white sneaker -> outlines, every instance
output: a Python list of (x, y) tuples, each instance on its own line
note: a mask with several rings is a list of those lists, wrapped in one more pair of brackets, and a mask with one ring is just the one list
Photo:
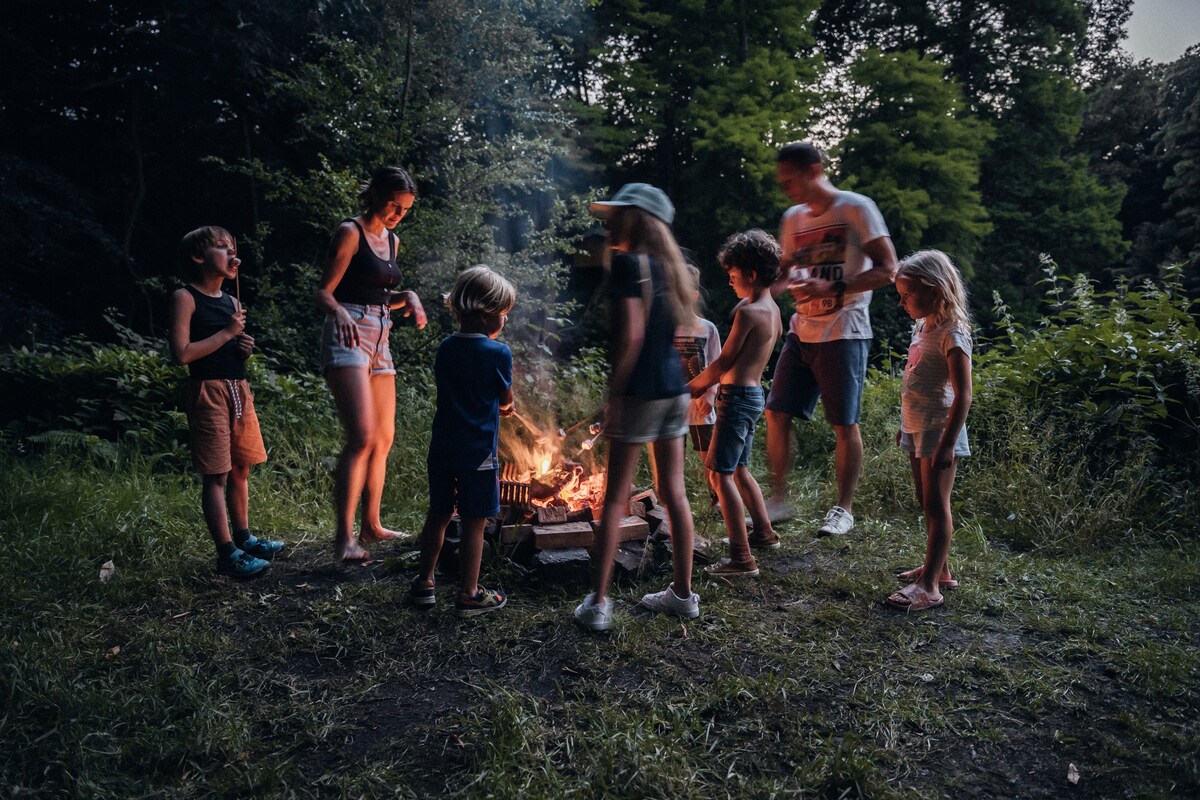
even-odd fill
[(795, 517), (796, 513), (795, 509), (787, 498), (783, 497), (773, 496), (765, 500), (765, 504), (769, 521), (773, 523), (779, 523), (788, 521)]
[(643, 596), (639, 604), (643, 608), (656, 613), (670, 613), (680, 617), (691, 619), (699, 616), (699, 596), (695, 592), (686, 598), (679, 597), (675, 592), (672, 585), (660, 592), (647, 594)]
[(848, 533), (854, 526), (854, 517), (840, 506), (835, 506), (827, 512), (822, 525), (818, 531), (818, 536), (841, 535)]
[(574, 620), (581, 626), (593, 631), (604, 631), (610, 629), (612, 625), (612, 598), (607, 598), (600, 604), (595, 603), (595, 593), (590, 593), (585, 598), (582, 604), (576, 607), (573, 613)]

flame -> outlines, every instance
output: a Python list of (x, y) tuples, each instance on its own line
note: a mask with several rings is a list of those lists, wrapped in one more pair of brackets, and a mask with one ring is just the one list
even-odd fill
[[(595, 466), (594, 437), (581, 442), (574, 439), (565, 440), (543, 436), (530, 440), (524, 429), (511, 426), (502, 426), (500, 434), (500, 455), (507, 468), (513, 471), (508, 479), (526, 482), (539, 479), (544, 484), (553, 485), (559, 481), (564, 482), (552, 497), (531, 500), (532, 505), (547, 506), (565, 506), (572, 510), (579, 510), (586, 507), (597, 509), (602, 506), (606, 475)], [(538, 422), (538, 426), (544, 430), (557, 430), (556, 424)], [(575, 466), (578, 461), (587, 462), (579, 466)]]

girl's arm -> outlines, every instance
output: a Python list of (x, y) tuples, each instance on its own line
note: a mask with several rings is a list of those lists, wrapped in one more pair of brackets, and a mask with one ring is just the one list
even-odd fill
[(617, 297), (613, 305), (614, 326), (612, 358), (612, 370), (609, 381), (608, 390), (608, 402), (618, 401), (626, 394), (630, 379), (643, 345), (645, 332), (645, 322), (642, 299), (635, 297)]
[(346, 346), (357, 347), (359, 343), (357, 326), (349, 314), (333, 296), (333, 291), (338, 285), (359, 245), (357, 228), (351, 223), (346, 221), (337, 227), (332, 237), (319, 283), (314, 295), (315, 305), (320, 312), (333, 319), (339, 339)]
[(955, 443), (965, 423), (973, 398), (971, 371), (971, 359), (961, 348), (955, 347), (947, 356), (950, 383), (954, 394), (946, 425), (934, 455), (934, 469), (948, 468), (953, 462), (953, 452)]
[(734, 364), (744, 345), (749, 326), (742, 321), (742, 308), (744, 301), (735, 309), (733, 324), (728, 338), (725, 342), (718, 356), (695, 378), (687, 386), (693, 397), (700, 397), (709, 387), (718, 382), (723, 374)]
[(213, 353), (228, 342), (238, 337), (244, 329), (245, 314), (239, 304), (228, 325), (205, 339), (195, 342), (190, 341), (190, 322), (195, 310), (195, 301), (185, 289), (178, 289), (171, 296), (171, 324), (168, 339), (169, 348), (172, 361), (180, 365), (186, 365)]

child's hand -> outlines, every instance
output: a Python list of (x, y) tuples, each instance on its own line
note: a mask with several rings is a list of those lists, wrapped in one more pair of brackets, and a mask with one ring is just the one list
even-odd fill
[(236, 338), (244, 332), (246, 317), (244, 309), (239, 308), (231, 315), (230, 320), (225, 329), (231, 336), (231, 338)]
[(898, 429), (895, 435), (895, 442), (898, 447), (901, 445), (902, 434), (902, 430)]
[(253, 337), (243, 332), (236, 337), (238, 351), (241, 358), (246, 359), (252, 354), (255, 341)]
[(515, 408), (515, 404), (511, 404), (507, 406), (501, 405), (499, 409), (499, 415), (502, 417), (511, 417), (516, 413)]
[(954, 442), (948, 443), (940, 443), (935, 451), (933, 458), (933, 466), (935, 470), (949, 469), (953, 465), (955, 460), (954, 451)]

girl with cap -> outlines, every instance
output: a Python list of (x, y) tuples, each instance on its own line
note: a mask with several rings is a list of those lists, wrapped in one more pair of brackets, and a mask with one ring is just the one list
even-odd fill
[(645, 595), (639, 604), (650, 611), (665, 611), (688, 619), (699, 615), (699, 597), (691, 591), (694, 525), (684, 486), (684, 437), (688, 430), (689, 395), (673, 337), (676, 325), (694, 317), (695, 297), (684, 259), (669, 227), (674, 215), (673, 205), (662, 191), (648, 184), (636, 183), (623, 186), (612, 199), (591, 204), (591, 213), (605, 221), (611, 252), (609, 296), (612, 310), (609, 356), (611, 367), (607, 393), (605, 435), (609, 441), (606, 492), (601, 524), (596, 536), (593, 564), (593, 590), (575, 610), (574, 617), (584, 628), (604, 631), (612, 626), (612, 602), (608, 594), (616, 548), (618, 523), (628, 513), (629, 491), (644, 444), (651, 446), (658, 468), (660, 498), (667, 508), (673, 540), (673, 583), (663, 591)]

